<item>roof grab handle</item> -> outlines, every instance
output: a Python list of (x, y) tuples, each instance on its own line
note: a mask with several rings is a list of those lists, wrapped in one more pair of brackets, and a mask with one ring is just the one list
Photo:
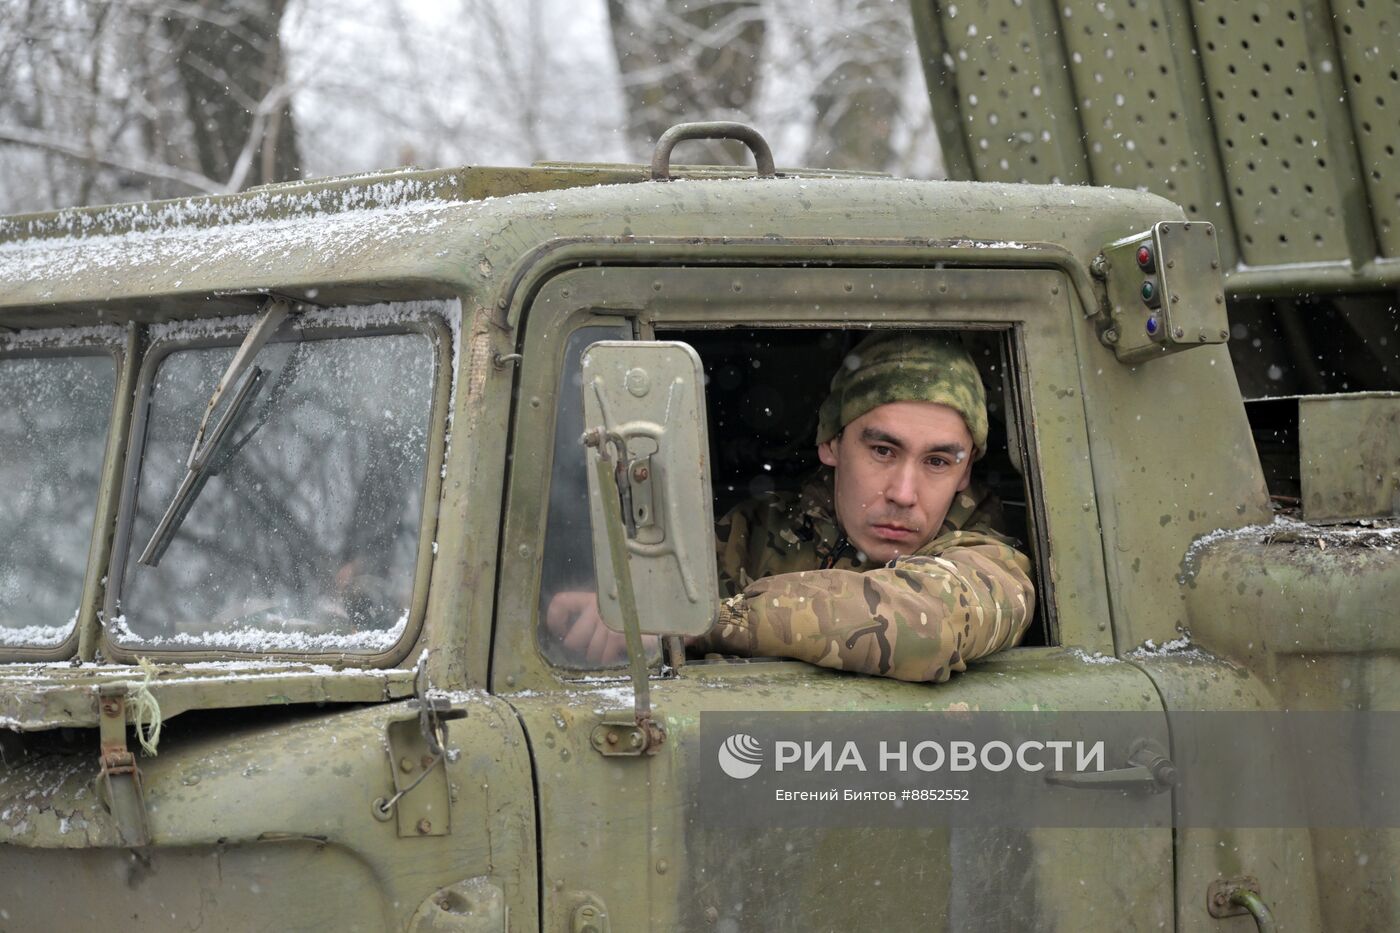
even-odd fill
[(774, 160), (768, 143), (755, 129), (742, 123), (726, 121), (682, 123), (671, 127), (658, 139), (651, 163), (651, 180), (656, 181), (670, 181), (670, 156), (675, 145), (683, 140), (706, 139), (728, 139), (743, 143), (753, 154), (758, 177), (776, 177)]

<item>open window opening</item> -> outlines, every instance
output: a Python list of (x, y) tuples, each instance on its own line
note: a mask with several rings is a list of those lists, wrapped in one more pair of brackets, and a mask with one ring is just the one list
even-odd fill
[[(731, 509), (755, 497), (799, 493), (822, 469), (815, 441), (819, 410), (830, 389), (831, 377), (868, 330), (775, 328), (657, 329), (657, 339), (684, 341), (694, 347), (704, 364), (714, 513), (720, 524)], [(576, 330), (566, 349), (557, 413), (538, 629), (540, 648), (554, 665), (579, 670), (616, 667), (625, 662), (620, 634), (612, 633), (612, 652), (599, 652), (609, 633), (597, 633), (585, 643), (567, 623), (588, 604), (594, 585), (584, 459), (578, 440), (582, 427), (578, 361), (585, 347), (596, 340), (627, 339), (621, 328), (592, 326)], [(973, 466), (973, 480), (989, 493), (989, 508), (995, 509), (995, 530), (1017, 541), (1036, 567), (1035, 580), (1044, 579), (1043, 561), (1036, 552), (1024, 426), (1015, 378), (1013, 330), (984, 328), (957, 331), (978, 366), (987, 392), (989, 429), (986, 454)], [(1047, 613), (1040, 606), (1022, 645), (1053, 644)]]

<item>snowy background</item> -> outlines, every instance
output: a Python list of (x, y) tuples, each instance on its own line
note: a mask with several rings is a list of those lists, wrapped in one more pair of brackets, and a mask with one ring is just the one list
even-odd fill
[[(780, 165), (855, 168), (926, 178), (943, 175), (906, 4), (889, 0), (110, 0), (0, 0), (0, 213), (240, 190), (266, 182), (402, 166), (523, 165), (536, 160), (647, 161), (655, 137), (674, 122), (738, 118), (765, 133)], [(677, 153), (681, 161), (737, 162), (742, 151), (692, 142)]]

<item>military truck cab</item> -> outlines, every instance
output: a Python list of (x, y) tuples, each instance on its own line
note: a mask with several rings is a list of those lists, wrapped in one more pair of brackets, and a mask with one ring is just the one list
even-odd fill
[[(159, 204), (68, 211), (0, 220), (0, 385), (5, 393), (0, 611), (0, 864), (0, 925), (7, 928), (242, 929), (578, 930), (707, 929), (1235, 929), (1206, 909), (1209, 884), (1248, 874), (1296, 929), (1318, 929), (1320, 872), (1306, 831), (1171, 829), (795, 829), (779, 833), (715, 825), (700, 806), (699, 719), (712, 711), (1125, 710), (1165, 717), (1167, 709), (1278, 705), (1260, 675), (1200, 648), (1156, 652), (1189, 629), (1207, 643), (1228, 627), (1182, 589), (1182, 560), (1203, 534), (1270, 522), (1271, 508), (1223, 336), (1206, 230), (1160, 197), (1122, 190), (932, 182), (802, 171), (666, 170), (666, 182), (626, 165), (400, 172)], [(682, 342), (697, 353), (707, 422), (678, 420), (666, 446), (709, 436), (693, 465), (709, 480), (713, 502), (669, 502), (673, 533), (709, 536), (708, 517), (755, 493), (792, 486), (815, 464), (810, 431), (830, 373), (856, 338), (876, 328), (953, 330), (973, 350), (994, 404), (992, 448), (983, 467), (1036, 566), (1037, 617), (1028, 640), (935, 687), (843, 673), (784, 659), (687, 659), (677, 647), (590, 669), (562, 648), (542, 620), (551, 592), (596, 581), (582, 359), (597, 342)], [(676, 632), (638, 576), (634, 634)], [(1136, 258), (1146, 243), (1173, 269), (1157, 276)], [(653, 736), (640, 728), (636, 669), (641, 668)]]

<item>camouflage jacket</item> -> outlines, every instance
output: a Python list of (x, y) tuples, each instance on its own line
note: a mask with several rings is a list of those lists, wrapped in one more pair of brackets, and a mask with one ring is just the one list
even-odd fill
[(716, 532), (721, 588), (725, 600), (717, 625), (696, 645), (702, 650), (749, 656), (785, 656), (828, 667), (915, 681), (943, 682), (970, 662), (1016, 644), (1028, 628), (1035, 606), (1029, 559), (992, 528), (999, 520), (999, 502), (976, 483), (957, 495), (938, 534), (915, 553), (878, 566), (862, 562), (836, 526), (830, 471), (824, 470), (798, 494), (776, 494), (742, 503), (718, 522)]

